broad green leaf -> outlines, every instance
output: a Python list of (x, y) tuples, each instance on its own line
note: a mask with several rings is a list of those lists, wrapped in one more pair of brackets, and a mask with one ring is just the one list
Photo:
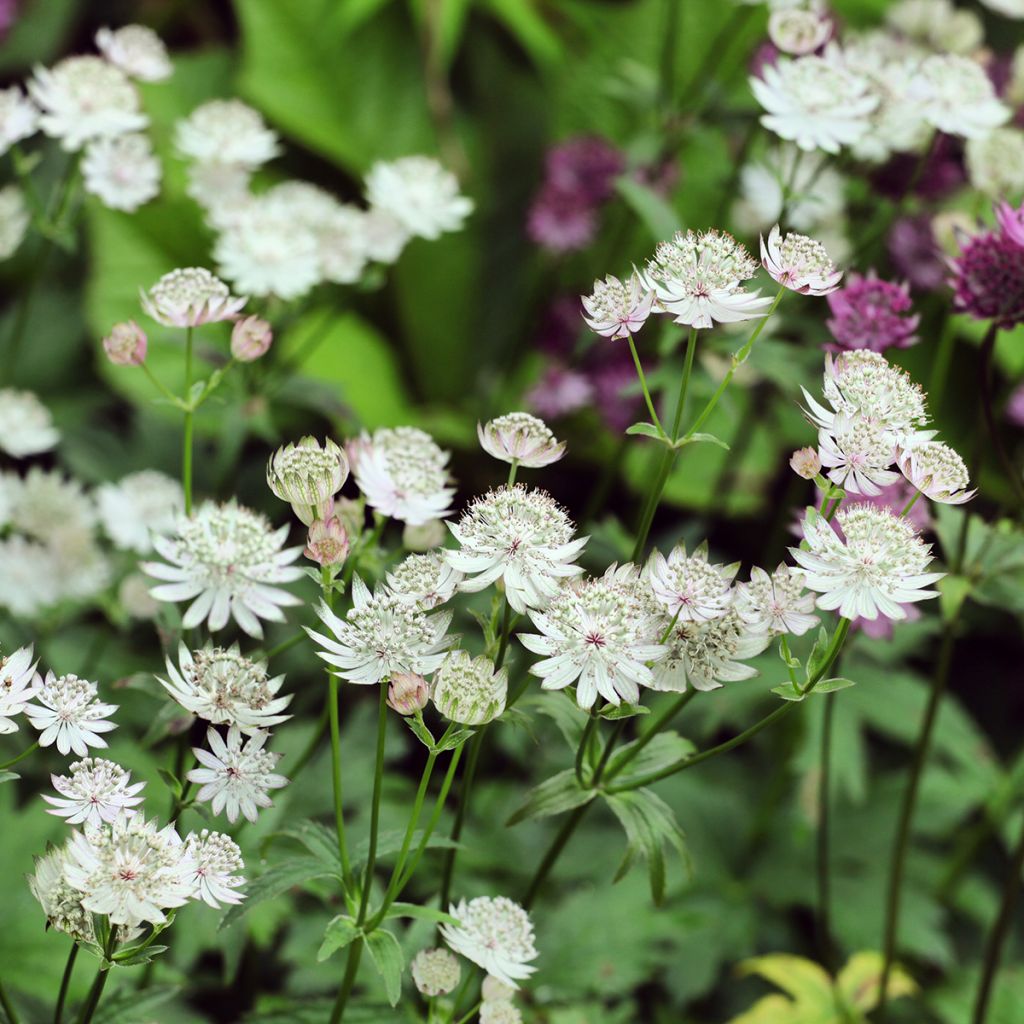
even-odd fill
[(673, 447), (682, 447), (688, 444), (703, 442), (713, 444), (727, 451), (730, 450), (730, 445), (720, 438), (713, 434), (709, 433), (702, 433), (698, 432), (693, 434), (686, 438), (680, 439)]
[(571, 696), (567, 697), (562, 691), (544, 691), (521, 699), (520, 706), (533, 706), (541, 713), (552, 719), (570, 750), (575, 752), (579, 747), (588, 714), (582, 710)]
[(615, 188), (646, 228), (652, 242), (668, 241), (681, 227), (680, 217), (668, 201), (647, 186), (626, 175), (616, 178)]
[(524, 820), (549, 816), (563, 813), (587, 803), (595, 797), (595, 791), (582, 788), (577, 779), (574, 769), (566, 769), (533, 788), (517, 811), (508, 820), (507, 825), (511, 826)]
[(598, 712), (601, 718), (612, 721), (642, 716), (650, 714), (650, 709), (642, 705), (633, 705), (624, 702), (618, 705), (607, 705)]
[[(853, 1008), (867, 1012), (876, 1005), (880, 992), (884, 958), (878, 952), (866, 951), (853, 954), (839, 973), (836, 983), (839, 993)], [(898, 965), (894, 965), (887, 987), (890, 1000), (913, 994), (917, 991), (917, 986), (909, 975)]]
[(229, 927), (260, 903), (279, 896), (291, 889), (316, 879), (334, 876), (338, 873), (328, 867), (320, 857), (302, 855), (277, 863), (255, 879), (249, 881), (246, 888), (246, 898), (242, 903), (229, 908), (219, 924), (221, 929)]
[(384, 929), (379, 929), (366, 936), (366, 945), (371, 958), (383, 980), (387, 997), (392, 1006), (397, 1005), (401, 995), (401, 984), (404, 965), (404, 957), (397, 939), (392, 933)]
[(947, 622), (951, 622), (958, 614), (964, 602), (971, 593), (973, 586), (972, 581), (961, 575), (950, 574), (937, 582), (936, 587), (939, 592), (939, 603), (943, 618)]
[(655, 425), (648, 422), (639, 422), (633, 424), (626, 428), (625, 433), (629, 435), (638, 436), (644, 436), (658, 441), (665, 444), (670, 444), (669, 440), (664, 433)]
[(328, 958), (335, 952), (346, 947), (360, 935), (361, 930), (353, 919), (345, 915), (340, 915), (333, 918), (328, 924), (325, 930), (323, 939), (317, 954), (317, 960), (322, 961)]
[(636, 747), (638, 741), (634, 741), (622, 747), (620, 751), (611, 758), (607, 778), (614, 778), (616, 786), (625, 786), (653, 772), (657, 772), (690, 756), (696, 749), (694, 744), (674, 731), (669, 730), (660, 733), (641, 749), (640, 753), (619, 772), (618, 766), (626, 761)]
[(800, 690), (791, 680), (772, 688), (771, 692), (777, 695), (786, 701), (797, 702), (803, 701), (807, 695)]
[(338, 849), (338, 839), (335, 830), (322, 823), (307, 819), (284, 828), (267, 836), (267, 843), (279, 838), (290, 838), (301, 844), (310, 854), (318, 859), (328, 870), (341, 871), (341, 861)]

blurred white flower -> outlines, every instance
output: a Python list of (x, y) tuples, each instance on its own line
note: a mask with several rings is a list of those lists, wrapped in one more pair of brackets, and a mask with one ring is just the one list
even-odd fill
[(396, 262), (411, 236), (410, 232), (398, 218), (386, 210), (370, 207), (364, 215), (363, 228), (367, 256), (370, 260), (385, 264), (390, 264)]
[(800, 56), (811, 53), (824, 45), (832, 35), (832, 20), (824, 13), (823, 4), (815, 3), (808, 6), (791, 6), (776, 8), (770, 13), (768, 23), (768, 34), (771, 41), (777, 49), (786, 54)]
[(508, 678), (505, 668), (495, 670), (494, 662), (483, 656), (474, 658), (464, 650), (456, 650), (447, 654), (434, 673), (431, 688), (431, 699), (439, 712), (451, 721), (470, 726), (481, 726), (497, 718), (504, 712), (507, 698)]
[(69, 765), (70, 775), (51, 775), (51, 781), (59, 796), (55, 797), (44, 794), (43, 799), (52, 805), (48, 813), (64, 818), (68, 824), (85, 824), (89, 826), (98, 826), (135, 813), (133, 809), (143, 802), (143, 798), (137, 795), (145, 786), (144, 782), (131, 783), (131, 773), (114, 762), (100, 758), (87, 758)]
[(88, 757), (88, 747), (106, 748), (107, 744), (100, 734), (111, 731), (117, 727), (109, 719), (119, 707), (99, 701), (97, 684), (72, 674), (57, 676), (51, 669), (44, 679), (38, 672), (34, 679), (34, 702), (26, 706), (25, 713), (33, 727), (40, 732), (39, 743), (44, 747), (55, 744), (60, 753), (66, 755), (71, 751), (80, 757)]
[(1019, 198), (1024, 191), (1024, 131), (1017, 127), (1008, 126), (994, 129), (986, 134), (968, 139), (965, 148), (966, 163), (970, 185), (993, 199)]
[(455, 990), (460, 980), (461, 970), (459, 962), (453, 954), (445, 949), (424, 949), (417, 953), (411, 964), (411, 973), (416, 989), (420, 994), (430, 998), (440, 995), (446, 995)]
[(479, 1024), (522, 1024), (522, 1015), (520, 1011), (514, 1004), (507, 1000), (485, 1001), (481, 1004), (479, 1014)]
[(176, 269), (164, 275), (147, 291), (141, 291), (140, 297), (143, 310), (157, 322), (169, 327), (194, 327), (208, 323), (234, 319), (247, 300), (232, 295), (227, 285), (205, 268), (190, 267)]
[(103, 26), (96, 32), (95, 41), (97, 48), (109, 61), (131, 77), (144, 81), (161, 81), (173, 75), (173, 66), (166, 48), (159, 36), (148, 26), (133, 24), (114, 30)]
[(97, 195), (107, 207), (132, 212), (159, 194), (161, 171), (159, 159), (154, 155), (149, 138), (142, 134), (127, 134), (111, 138), (96, 139), (87, 144), (81, 166), (84, 187), (87, 192)]
[(0, 90), (0, 155), (6, 153), (14, 144), (33, 135), (38, 127), (39, 112), (36, 106), (29, 100), (18, 85)]
[(433, 519), (417, 525), (405, 524), (402, 535), (402, 544), (409, 552), (425, 552), (443, 545), (448, 533), (445, 523), (440, 519)]
[(215, 162), (192, 163), (187, 170), (187, 194), (196, 201), (205, 212), (207, 221), (212, 227), (221, 230), (234, 222), (252, 200), (249, 188), (252, 171), (246, 165)]
[(520, 905), (505, 897), (479, 897), (449, 907), (449, 914), (458, 920), (458, 925), (442, 924), (439, 931), (450, 948), (514, 989), (518, 988), (518, 982), (530, 976), (537, 969), (529, 964), (538, 954), (534, 944), (534, 930), (528, 914)]
[(0, 540), (0, 604), (18, 618), (32, 618), (42, 610), (56, 603), (59, 597), (59, 582), (60, 566), (53, 549), (19, 535)]
[(22, 458), (53, 449), (60, 439), (60, 434), (53, 424), (52, 415), (34, 393), (27, 391), (5, 388), (0, 390), (0, 449), (14, 458)]
[(160, 609), (160, 603), (153, 599), (149, 592), (150, 583), (141, 573), (133, 572), (125, 576), (118, 588), (118, 602), (125, 613), (131, 618), (141, 620), (151, 620), (156, 618)]
[(984, 27), (977, 13), (965, 7), (957, 7), (949, 0), (898, 0), (885, 10), (885, 21), (901, 35), (937, 51), (967, 54), (978, 48), (984, 41)]
[(443, 233), (459, 230), (473, 209), (472, 201), (459, 193), (459, 185), (455, 176), (434, 159), (426, 156), (409, 156), (388, 162), (380, 161), (372, 166), (365, 179), (367, 201), (372, 208), (391, 214), (413, 235), (427, 239), (436, 239)]
[(969, 138), (983, 135), (1009, 120), (1011, 112), (997, 97), (993, 84), (982, 66), (969, 57), (945, 54), (928, 56), (921, 62), (910, 84), (909, 96), (918, 104), (924, 120), (940, 131)]
[(489, 421), (485, 426), (477, 425), (478, 440), (484, 451), (496, 459), (530, 468), (540, 468), (558, 461), (565, 454), (566, 442), (558, 442), (551, 431), (541, 419), (525, 412), (513, 412)]
[(649, 317), (654, 303), (654, 292), (645, 286), (638, 273), (634, 271), (625, 283), (610, 274), (603, 280), (595, 281), (592, 293), (581, 298), (585, 313), (583, 319), (595, 333), (611, 339), (622, 339), (637, 333)]
[(237, 891), (245, 882), (245, 878), (235, 873), (244, 868), (240, 848), (232, 838), (222, 833), (204, 829), (199, 833), (190, 833), (185, 839), (186, 853), (194, 864), (194, 898), (201, 900), (215, 909), (224, 905), (240, 904), (244, 895)]
[(17, 649), (13, 653), (0, 658), (0, 735), (16, 732), (19, 728), (14, 718), (24, 713), (27, 705), (34, 695), (34, 680), (36, 664), (33, 660), (33, 650), (31, 646)]
[(194, 109), (188, 117), (178, 122), (175, 128), (175, 145), (182, 155), (201, 164), (235, 165), (251, 169), (259, 166), (274, 158), (280, 151), (277, 135), (267, 127), (261, 115), (253, 108), (236, 99), (224, 100), (210, 100)]
[(175, 533), (178, 519), (184, 507), (184, 495), (180, 482), (157, 470), (148, 469), (126, 475), (119, 482), (102, 484), (95, 492), (99, 516), (103, 529), (117, 548), (145, 554), (153, 549), (152, 534), (165, 536)]

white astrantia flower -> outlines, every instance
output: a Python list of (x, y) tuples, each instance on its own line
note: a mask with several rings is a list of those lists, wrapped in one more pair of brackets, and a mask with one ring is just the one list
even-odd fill
[(757, 629), (765, 631), (771, 636), (789, 635), (800, 636), (819, 623), (819, 618), (814, 614), (815, 596), (804, 589), (804, 573), (782, 562), (772, 574), (759, 567), (752, 567), (749, 582), (739, 584), (735, 607), (745, 622)]
[(522, 1024), (522, 1013), (512, 1002), (506, 1000), (498, 1001), (485, 1001), (481, 1004), (479, 1014), (479, 1024)]
[(529, 963), (539, 955), (534, 944), (534, 930), (529, 915), (520, 905), (505, 897), (478, 897), (449, 907), (449, 914), (458, 921), (458, 925), (444, 924), (440, 926), (441, 935), (450, 948), (514, 989), (518, 989), (518, 982), (529, 977), (537, 969)]
[(633, 566), (611, 567), (602, 577), (564, 586), (544, 612), (531, 611), (531, 617), (540, 634), (517, 634), (524, 648), (545, 658), (530, 667), (530, 672), (541, 678), (543, 689), (557, 690), (576, 683), (576, 699), (581, 708), (592, 709), (598, 696), (612, 704), (638, 704), (641, 687), (650, 686), (653, 674), (648, 664), (666, 655), (667, 648), (659, 643), (659, 619)]
[(102, 26), (95, 35), (96, 48), (112, 63), (128, 75), (142, 81), (162, 81), (173, 75), (173, 66), (166, 48), (159, 36), (148, 26), (133, 24), (114, 30)]
[(54, 542), (63, 537), (89, 536), (98, 522), (95, 503), (80, 482), (64, 475), (60, 470), (46, 470), (34, 465), (23, 478), (12, 476), (5, 478), (4, 483), (8, 504), (8, 517), (11, 525), (26, 534), (44, 542)]
[(803, 534), (809, 549), (791, 548), (790, 553), (806, 573), (805, 585), (820, 594), (817, 607), (838, 612), (846, 618), (862, 617), (871, 621), (882, 615), (894, 620), (907, 617), (903, 605), (938, 596), (938, 591), (927, 589), (946, 574), (925, 571), (931, 561), (930, 546), (924, 543), (911, 523), (885, 509), (863, 504), (840, 508), (837, 519), (842, 535), (823, 517), (809, 509), (803, 523)]
[(830, 429), (819, 429), (819, 456), (821, 465), (828, 470), (827, 475), (832, 482), (852, 493), (874, 496), (899, 479), (899, 474), (890, 469), (896, 458), (897, 450), (883, 425), (862, 416), (838, 413), (834, 418)]
[(930, 441), (902, 451), (898, 460), (899, 468), (908, 481), (919, 491), (932, 500), (944, 504), (962, 504), (974, 497), (977, 490), (968, 490), (970, 483), (968, 468), (958, 453), (943, 443)]
[(386, 574), (387, 587), (399, 601), (411, 604), (427, 612), (445, 603), (453, 597), (463, 577), (463, 573), (453, 567), (448, 561), (443, 550), (433, 550), (420, 554), (411, 554)]
[(85, 824), (89, 826), (98, 826), (105, 822), (109, 823), (120, 817), (135, 813), (133, 808), (142, 803), (143, 798), (137, 795), (145, 786), (144, 782), (131, 783), (131, 773), (114, 762), (100, 758), (86, 758), (69, 766), (70, 775), (51, 775), (51, 781), (59, 796), (55, 797), (44, 794), (43, 799), (50, 804), (49, 813), (64, 818), (68, 824)]
[(666, 559), (659, 550), (653, 552), (645, 573), (655, 601), (671, 615), (681, 621), (703, 621), (719, 617), (727, 611), (733, 600), (732, 584), (740, 564), (720, 565), (709, 563), (706, 543), (699, 546), (692, 555), (688, 554), (685, 545), (676, 546)]
[(187, 194), (202, 207), (209, 225), (219, 231), (234, 223), (252, 200), (250, 189), (252, 170), (244, 165), (215, 162), (207, 163), (192, 163), (187, 169)]
[(0, 188), (0, 260), (10, 258), (17, 251), (24, 239), (31, 221), (31, 217), (21, 189), (14, 184)]
[(715, 322), (730, 323), (764, 316), (772, 299), (759, 297), (759, 291), (745, 291), (741, 285), (755, 274), (757, 265), (745, 248), (727, 233), (712, 230), (705, 232), (678, 232), (671, 241), (660, 243), (640, 275), (643, 285), (655, 292), (655, 311), (671, 314), (676, 323), (708, 330)]
[(209, 101), (194, 109), (188, 117), (178, 122), (175, 128), (175, 146), (184, 157), (202, 164), (229, 164), (253, 169), (273, 159), (280, 151), (277, 135), (267, 127), (261, 115), (253, 108), (236, 99), (224, 100), (219, 99)]
[(438, 711), (451, 721), (470, 726), (481, 726), (497, 718), (504, 712), (507, 699), (508, 677), (505, 668), (496, 671), (493, 660), (483, 656), (474, 658), (463, 649), (449, 652), (435, 671), (431, 686), (431, 699)]
[(6, 153), (14, 144), (33, 135), (38, 127), (39, 112), (36, 106), (29, 100), (17, 85), (4, 89), (0, 89), (0, 155)]
[(868, 80), (847, 67), (837, 46), (830, 46), (824, 56), (806, 56), (793, 60), (783, 58), (776, 64), (763, 66), (763, 78), (751, 77), (749, 83), (756, 98), (766, 112), (761, 118), (762, 125), (783, 139), (792, 141), (802, 150), (810, 151), (818, 149), (835, 154), (844, 146), (855, 143), (870, 130), (870, 116), (878, 104), (878, 98), (872, 94)]
[(984, 6), (1008, 18), (1013, 18), (1017, 19), (1024, 18), (1024, 0), (981, 0)]
[(428, 433), (413, 427), (404, 426), (395, 428), (382, 428), (347, 443), (347, 450), (354, 480), (371, 508), (384, 515), (414, 526), (449, 515), (453, 492), (447, 467), (450, 453), (440, 448)]
[(341, 490), (349, 474), (349, 461), (343, 449), (328, 437), (322, 444), (314, 437), (306, 436), (296, 443), (290, 443), (276, 450), (268, 462), (266, 476), (268, 487), (281, 500), (290, 503), (300, 521), (307, 526), (315, 520), (327, 517), (333, 496)]
[(158, 282), (147, 291), (140, 291), (142, 309), (156, 321), (166, 326), (183, 328), (234, 319), (248, 299), (233, 296), (226, 284), (205, 268), (191, 267), (176, 269), (162, 276)]
[(901, 35), (933, 50), (966, 54), (978, 48), (984, 42), (984, 27), (976, 12), (962, 7), (956, 7), (951, 0), (899, 0), (889, 6), (885, 13), (885, 22)]
[(417, 991), (428, 998), (451, 993), (458, 985), (461, 974), (460, 962), (448, 949), (436, 949), (424, 949), (418, 952), (411, 962), (411, 974)]
[(55, 447), (61, 435), (54, 425), (51, 414), (34, 393), (10, 388), (2, 388), (0, 392), (0, 450), (15, 458), (22, 458), (47, 451)]
[(575, 526), (566, 513), (546, 492), (518, 484), (512, 487), (504, 486), (475, 499), (455, 524), (449, 523), (449, 528), (459, 544), (459, 550), (444, 552), (452, 567), (468, 575), (459, 585), (462, 591), (478, 592), (502, 579), (508, 604), (517, 612), (545, 608), (558, 593), (564, 580), (579, 575), (583, 570), (574, 564), (588, 538), (574, 538)]
[(13, 733), (19, 729), (14, 719), (25, 712), (27, 705), (34, 695), (35, 665), (32, 646), (18, 648), (13, 653), (0, 658), (0, 735)]
[(39, 743), (44, 747), (55, 744), (60, 753), (66, 755), (72, 751), (80, 757), (88, 757), (90, 747), (106, 748), (107, 744), (100, 734), (111, 731), (117, 727), (109, 719), (119, 707), (99, 701), (97, 684), (72, 674), (57, 676), (51, 669), (44, 679), (38, 672), (33, 679), (33, 702), (26, 706), (25, 713), (33, 727), (40, 732)]
[(540, 468), (551, 464), (562, 458), (565, 453), (566, 443), (558, 441), (542, 419), (525, 412), (513, 412), (489, 421), (484, 427), (478, 423), (477, 430), (479, 443), (485, 452), (498, 460), (528, 468)]
[(55, 552), (48, 547), (19, 535), (0, 540), (0, 604), (18, 618), (30, 619), (57, 602), (60, 596), (60, 566)]
[(140, 132), (109, 138), (96, 139), (87, 144), (81, 166), (84, 187), (86, 191), (97, 196), (109, 208), (131, 212), (157, 196), (160, 188), (161, 170), (160, 162), (153, 152), (149, 138)]
[(141, 111), (139, 95), (134, 85), (121, 70), (100, 57), (85, 55), (65, 58), (51, 68), (36, 67), (28, 85), (29, 94), (42, 110), (38, 125), (46, 135), (59, 139), (64, 150), (75, 152), (91, 139), (108, 138), (143, 129), (149, 121)]
[(769, 16), (768, 25), (768, 35), (773, 45), (782, 52), (790, 55), (799, 56), (811, 53), (824, 45), (831, 37), (833, 29), (832, 22), (825, 12), (823, 4), (813, 3), (808, 6), (784, 6), (773, 9)]
[(250, 822), (256, 822), (259, 809), (273, 806), (268, 791), (286, 786), (289, 780), (273, 771), (280, 756), (263, 749), (269, 735), (267, 731), (255, 730), (244, 740), (242, 732), (235, 726), (231, 726), (225, 740), (213, 727), (207, 731), (207, 743), (211, 749), (192, 748), (200, 766), (187, 773), (186, 779), (200, 786), (196, 799), (200, 802), (209, 802), (214, 815), (225, 811), (229, 822), (234, 823), (241, 813)]
[(993, 199), (1019, 198), (1024, 191), (1024, 131), (1017, 127), (1009, 126), (994, 129), (989, 133), (968, 139), (965, 148), (966, 163), (970, 185)]
[(64, 875), (69, 857), (69, 845), (48, 850), (45, 855), (35, 858), (35, 871), (28, 879), (29, 889), (42, 908), (47, 920), (48, 927), (82, 941), (95, 942), (95, 933), (92, 913), (82, 905), (83, 893), (69, 883)]
[(82, 904), (87, 910), (107, 916), (110, 923), (135, 928), (146, 922), (157, 926), (167, 921), (165, 911), (182, 906), (193, 897), (195, 865), (193, 857), (172, 825), (161, 828), (140, 813), (73, 834), (69, 844), (64, 876), (68, 883), (82, 894)]
[(398, 218), (386, 210), (376, 208), (371, 206), (364, 214), (363, 228), (367, 257), (372, 261), (384, 264), (391, 264), (396, 262), (411, 236), (410, 232)]
[(436, 669), (457, 638), (446, 636), (453, 614), (447, 611), (429, 615), (418, 607), (400, 599), (385, 587), (379, 587), (372, 594), (357, 575), (352, 582), (352, 607), (342, 620), (322, 603), (317, 612), (333, 637), (307, 629), (307, 633), (320, 645), (319, 656), (336, 670), (339, 677), (356, 684), (377, 684), (398, 672), (428, 675)]
[(454, 175), (433, 158), (425, 156), (408, 156), (391, 161), (379, 161), (373, 164), (365, 178), (367, 201), (371, 207), (392, 214), (412, 235), (434, 240), (444, 233), (458, 231), (474, 208), (473, 201), (459, 193), (459, 184)]
[(589, 327), (596, 333), (613, 340), (627, 338), (640, 330), (650, 315), (654, 302), (654, 291), (645, 286), (639, 274), (635, 270), (625, 282), (611, 275), (607, 275), (604, 280), (596, 280), (591, 295), (580, 297), (585, 312), (583, 318)]
[(153, 549), (152, 538), (153, 534), (166, 536), (175, 532), (178, 519), (184, 507), (184, 493), (179, 481), (157, 470), (147, 469), (127, 475), (116, 483), (105, 483), (96, 490), (96, 500), (100, 521), (105, 532), (118, 549), (145, 554)]
[(209, 646), (191, 653), (183, 643), (179, 647), (179, 663), (177, 667), (168, 657), (166, 664), (168, 679), (159, 680), (176, 702), (189, 712), (211, 723), (237, 726), (244, 734), (274, 727), (292, 716), (281, 713), (291, 701), (293, 695), (277, 696), (284, 681), (284, 674), (269, 679), (266, 662), (252, 660), (242, 655), (237, 645), (227, 648)]
[(278, 584), (296, 581), (304, 572), (291, 564), (301, 555), (302, 547), (283, 548), (290, 528), (286, 525), (275, 531), (265, 517), (233, 502), (221, 505), (206, 501), (189, 517), (180, 516), (175, 536), (153, 538), (155, 550), (166, 562), (146, 562), (140, 566), (148, 575), (162, 581), (150, 591), (157, 600), (171, 602), (192, 601), (181, 622), (184, 629), (194, 628), (206, 619), (208, 630), (215, 632), (223, 628), (231, 617), (249, 635), (261, 639), (263, 632), (260, 620), (284, 621), (283, 607), (302, 603)]
[(935, 128), (945, 133), (970, 138), (983, 135), (1010, 120), (1011, 112), (998, 98), (991, 80), (982, 66), (971, 58), (959, 55), (942, 54), (927, 56), (918, 67), (910, 85), (909, 95), (917, 104), (924, 119)]
[(497, 1003), (510, 1001), (515, 993), (515, 989), (499, 979), (491, 975), (487, 975), (481, 985), (481, 997), (483, 1002)]
[(240, 848), (231, 837), (222, 833), (204, 829), (200, 832), (187, 835), (184, 842), (186, 853), (194, 864), (194, 889), (193, 897), (216, 909), (224, 905), (240, 904), (245, 896), (237, 890), (245, 883), (245, 878), (237, 874), (244, 866)]
[[(763, 652), (770, 642), (768, 632), (757, 625), (746, 622), (737, 608), (733, 607), (717, 618), (701, 621), (678, 621), (672, 627), (666, 642), (667, 654), (653, 666), (649, 688), (660, 691), (685, 692), (689, 685), (702, 692), (718, 688), (724, 683), (748, 679), (757, 675), (757, 670), (743, 662)], [(666, 614), (659, 625), (668, 630), (672, 620)]]
[(770, 231), (767, 241), (762, 237), (760, 241), (762, 266), (777, 283), (788, 289), (802, 294), (825, 295), (837, 289), (843, 272), (837, 270), (825, 247), (818, 241), (802, 234), (788, 233), (783, 237), (777, 223)]

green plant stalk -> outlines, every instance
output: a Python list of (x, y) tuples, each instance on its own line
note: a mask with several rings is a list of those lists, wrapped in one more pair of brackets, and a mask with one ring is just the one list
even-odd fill
[(834, 945), (832, 939), (831, 916), (830, 838), (831, 796), (831, 755), (833, 724), (836, 694), (830, 693), (824, 696), (822, 712), (822, 730), (819, 757), (819, 780), (817, 800), (816, 868), (818, 911), (817, 917), (819, 957), (830, 973), (835, 967)]
[(506, 486), (510, 488), (515, 484), (519, 464), (518, 460), (514, 459), (510, 462), (510, 467), (506, 483)]
[(574, 761), (574, 768), (576, 779), (580, 786), (584, 786), (584, 765), (588, 746), (595, 729), (598, 719), (596, 713), (591, 709), (577, 749)]
[[(191, 516), (193, 505), (192, 479), (194, 414), (189, 403), (184, 413), (182, 452), (182, 484), (184, 492), (184, 504), (186, 516)], [(185, 400), (188, 404), (192, 382), (193, 366), (193, 342), (194, 328), (190, 325), (186, 330), (184, 384)]]
[(633, 359), (637, 375), (652, 424), (653, 424), (663, 436), (665, 432), (656, 411), (632, 334), (627, 334), (629, 348)]
[(691, 688), (662, 709), (659, 713), (653, 716), (648, 726), (634, 743), (605, 775), (605, 781), (609, 782), (621, 773), (661, 731), (668, 722), (675, 718), (696, 695), (698, 690)]
[(361, 959), (364, 942), (362, 936), (358, 936), (349, 947), (343, 980), (331, 1012), (329, 1020), (330, 1024), (341, 1024), (355, 981)]
[[(450, 837), (453, 844), (457, 844), (461, 836), (468, 808), (469, 797), (473, 784), (480, 755), (483, 739), (487, 726), (485, 725), (477, 731), (469, 742), (469, 754), (460, 787), (459, 799)], [(439, 905), (443, 908), (448, 905), (454, 873), (457, 849), (453, 846), (446, 850), (442, 876)]]
[(77, 1024), (89, 1024), (93, 1017), (98, 1006), (110, 972), (110, 961), (116, 941), (117, 926), (109, 926), (109, 933), (104, 946), (104, 961), (99, 968), (91, 989), (77, 1019)]
[(922, 491), (916, 490), (914, 494), (906, 503), (900, 512), (898, 518), (905, 518), (918, 500), (922, 495)]
[(62, 1024), (63, 1013), (70, 983), (78, 953), (79, 947), (77, 941), (73, 943), (67, 959), (61, 982), (54, 1013), (54, 1024)]
[(947, 311), (944, 317), (936, 354), (933, 364), (928, 389), (929, 402), (933, 417), (938, 416), (942, 405), (957, 335), (955, 318)]
[(0, 980), (0, 1004), (7, 1018), (8, 1024), (20, 1024), (20, 1019), (12, 1004), (4, 986), (2, 980)]
[(498, 650), (494, 663), (495, 671), (501, 668), (504, 663), (510, 639), (512, 620), (512, 610), (506, 594), (504, 601), (504, 606), (502, 616), (501, 631)]
[(29, 747), (13, 758), (0, 765), (0, 770), (5, 770), (15, 765), (35, 752), (39, 747), (38, 740)]

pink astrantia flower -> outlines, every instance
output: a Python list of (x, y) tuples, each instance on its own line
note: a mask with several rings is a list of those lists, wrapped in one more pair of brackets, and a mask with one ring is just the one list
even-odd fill
[(932, 500), (944, 504), (963, 504), (976, 494), (976, 490), (967, 490), (970, 481), (968, 469), (959, 454), (945, 444), (932, 441), (911, 448), (901, 453), (898, 463), (903, 474), (916, 489)]
[(160, 324), (171, 327), (194, 327), (207, 323), (233, 319), (248, 299), (231, 296), (228, 286), (205, 268), (190, 267), (176, 269), (163, 276), (148, 292), (142, 291), (140, 297), (143, 310)]
[(1001, 328), (1008, 329), (1024, 321), (1024, 248), (1003, 232), (985, 231), (962, 240), (960, 256), (951, 261), (955, 308), (977, 319), (990, 320)]
[(595, 333), (611, 339), (623, 339), (638, 332), (651, 313), (654, 297), (654, 291), (645, 287), (635, 272), (624, 282), (609, 274), (603, 281), (595, 281), (593, 292), (581, 300), (585, 313), (583, 319)]
[(597, 233), (597, 220), (593, 206), (573, 193), (551, 187), (545, 187), (537, 196), (529, 211), (527, 221), (527, 235), (537, 244), (554, 252), (566, 252), (584, 249), (591, 243)]
[(872, 270), (865, 276), (851, 274), (844, 287), (830, 294), (827, 299), (832, 317), (826, 322), (836, 344), (827, 347), (837, 350), (867, 349), (880, 353), (890, 348), (907, 348), (919, 340), (914, 333), (919, 323), (920, 317), (911, 313), (912, 304), (907, 284), (890, 282), (879, 279)]
[(767, 242), (762, 236), (760, 243), (762, 265), (772, 278), (783, 287), (802, 294), (823, 295), (835, 291), (843, 273), (836, 269), (824, 246), (819, 242), (802, 234), (790, 233), (783, 237), (779, 227), (775, 225), (771, 230)]
[(496, 459), (530, 468), (540, 468), (551, 464), (562, 458), (566, 449), (566, 443), (558, 441), (543, 421), (526, 412), (513, 412), (490, 421), (485, 425), (478, 424), (478, 439), (483, 450)]

